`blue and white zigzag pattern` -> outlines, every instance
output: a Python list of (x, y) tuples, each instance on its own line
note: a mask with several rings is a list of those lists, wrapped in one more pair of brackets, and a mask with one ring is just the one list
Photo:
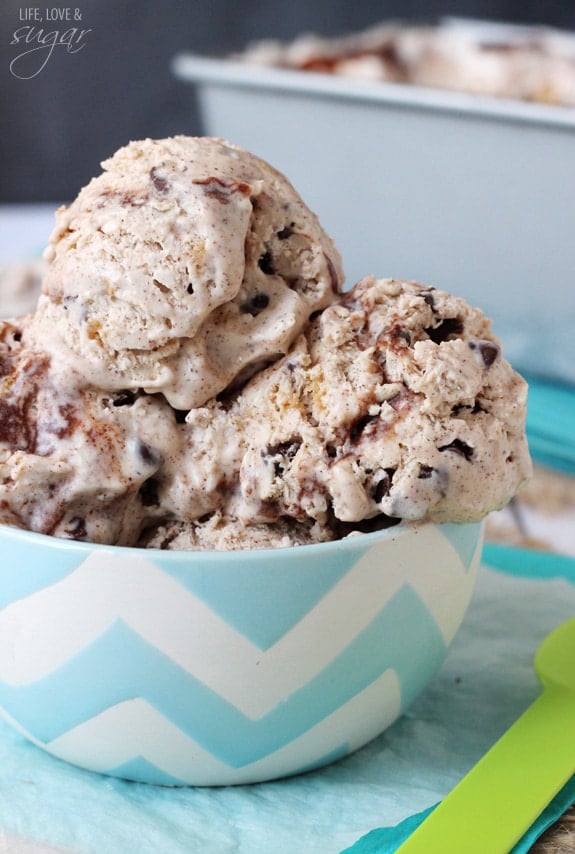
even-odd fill
[[(264, 562), (238, 564), (231, 575), (224, 559), (215, 558), (209, 568), (197, 573), (178, 570), (158, 552), (109, 552), (104, 563), (98, 550), (73, 556), (66, 565), (16, 570), (8, 555), (0, 569), (0, 705), (6, 718), (31, 739), (55, 755), (97, 771), (154, 783), (209, 785), (251, 781), (297, 772), (341, 756), (378, 734), (400, 714), (442, 662), (472, 592), (479, 547), (475, 526), (443, 526), (420, 529), (429, 542), (416, 544), (406, 557), (406, 542), (385, 542), (389, 568), (382, 569), (376, 544), (332, 563), (285, 569), (276, 553), (273, 574)], [(436, 553), (439, 543), (445, 560), (428, 572), (421, 556)], [(402, 560), (392, 559), (395, 547)]]

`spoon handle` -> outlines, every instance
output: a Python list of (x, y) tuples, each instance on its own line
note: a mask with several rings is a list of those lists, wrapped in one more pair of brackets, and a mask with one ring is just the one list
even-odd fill
[(575, 771), (575, 698), (568, 690), (548, 686), (525, 712), (480, 760), (429, 816), (397, 850), (397, 854), (471, 854), (507, 854)]

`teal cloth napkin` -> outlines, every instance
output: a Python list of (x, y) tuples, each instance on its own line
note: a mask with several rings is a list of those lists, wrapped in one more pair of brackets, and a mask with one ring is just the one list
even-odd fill
[(526, 376), (529, 385), (526, 429), (531, 453), (534, 460), (543, 465), (570, 474), (575, 474), (575, 386), (558, 382), (545, 381), (531, 376)]
[[(39, 750), (6, 725), (0, 723), (0, 846), (14, 854), (32, 854), (55, 849), (76, 854), (188, 854), (192, 852), (227, 854), (337, 854), (347, 850), (357, 854), (394, 851), (402, 838), (455, 784), (540, 692), (532, 667), (532, 656), (540, 640), (556, 625), (575, 613), (575, 560), (491, 545), (486, 551), (472, 605), (441, 671), (403, 717), (373, 742), (342, 761), (310, 774), (265, 784), (215, 789), (160, 788), (108, 778), (72, 767)], [(534, 838), (569, 805), (575, 796), (574, 788), (566, 788), (515, 853), (527, 851)]]
[[(393, 854), (399, 847), (416, 829), (435, 808), (432, 807), (406, 819), (397, 826), (390, 828), (381, 828), (373, 830), (341, 854)], [(575, 776), (561, 791), (512, 850), (511, 854), (524, 854), (529, 851), (538, 838), (575, 802)]]

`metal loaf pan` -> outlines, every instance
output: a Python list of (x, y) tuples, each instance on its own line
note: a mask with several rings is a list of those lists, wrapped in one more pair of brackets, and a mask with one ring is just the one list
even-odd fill
[(260, 155), (286, 174), (316, 214), (342, 253), (348, 286), (365, 274), (413, 279), (453, 292), (480, 306), (493, 318), (495, 331), (504, 339), (505, 355), (522, 371), (575, 383), (575, 109), (386, 83), (362, 81), (325, 74), (253, 66), (237, 61), (181, 54), (173, 62), (175, 76), (195, 86), (204, 132), (235, 142)]

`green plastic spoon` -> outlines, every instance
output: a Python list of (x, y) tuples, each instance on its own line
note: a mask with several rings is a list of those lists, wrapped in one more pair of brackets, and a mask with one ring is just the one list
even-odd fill
[(575, 772), (575, 618), (557, 627), (541, 644), (534, 658), (534, 669), (543, 686), (543, 692), (414, 832), (397, 850), (397, 854), (508, 854), (532, 823)]

